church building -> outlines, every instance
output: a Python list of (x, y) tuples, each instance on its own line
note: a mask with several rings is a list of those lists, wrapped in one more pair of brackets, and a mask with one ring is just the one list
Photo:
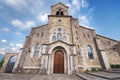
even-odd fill
[(118, 42), (119, 41), (115, 40), (96, 34), (95, 30), (93, 29), (87, 28), (83, 26), (79, 25), (78, 20), (77, 18), (73, 18), (69, 13), (68, 11), (69, 7), (60, 2), (53, 6), (51, 6), (51, 13), (52, 14), (48, 15), (48, 22), (47, 24), (32, 28), (30, 33), (26, 38), (23, 48), (21, 48), (16, 62), (13, 69), (13, 72), (33, 73), (46, 74), (52, 74), (57, 73), (66, 74), (70, 75), (75, 72), (83, 72), (87, 70), (91, 70), (93, 68), (100, 69), (104, 69), (108, 70), (111, 69), (110, 66), (112, 64), (120, 64), (120, 57), (118, 53), (114, 51), (113, 46), (117, 44)]

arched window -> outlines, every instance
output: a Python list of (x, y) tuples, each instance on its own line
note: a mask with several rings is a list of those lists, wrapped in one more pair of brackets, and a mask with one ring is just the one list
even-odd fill
[(64, 14), (62, 10), (60, 8), (56, 13), (57, 16), (63, 16)]
[(88, 55), (89, 59), (93, 59), (93, 54), (91, 46), (88, 45), (87, 48)]
[(57, 39), (60, 40), (62, 40), (62, 34), (60, 33), (57, 34)]
[(63, 36), (63, 41), (67, 42), (67, 37), (65, 36)]
[(52, 42), (56, 41), (56, 36), (53, 36), (52, 38)]
[(59, 15), (59, 11), (58, 12), (57, 10), (56, 15)]
[(37, 57), (39, 55), (40, 45), (38, 44), (37, 43), (34, 49), (34, 57)]
[(60, 28), (58, 28), (58, 32), (61, 32), (63, 30)]
[(64, 14), (61, 10), (61, 13), (60, 11), (61, 15), (65, 15)]

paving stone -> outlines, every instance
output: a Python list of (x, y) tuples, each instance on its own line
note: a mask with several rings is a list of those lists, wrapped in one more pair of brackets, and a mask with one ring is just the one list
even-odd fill
[(100, 77), (90, 75), (85, 73), (80, 73), (82, 74), (77, 74), (78, 76), (84, 78), (86, 80), (107, 80), (109, 79), (105, 79)]
[(71, 75), (59, 74), (46, 75), (34, 74), (9, 74), (3, 73), (5, 74), (1, 73), (0, 74), (0, 80), (83, 80), (78, 77), (74, 75)]
[(116, 73), (112, 73), (104, 72), (90, 72), (88, 73), (94, 75), (98, 76), (105, 77), (109, 79), (114, 78), (120, 78), (120, 74)]

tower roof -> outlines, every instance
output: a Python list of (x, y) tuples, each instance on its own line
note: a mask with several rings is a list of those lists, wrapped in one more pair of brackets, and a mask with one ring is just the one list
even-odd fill
[(67, 8), (69, 8), (69, 7), (64, 5), (63, 3), (59, 2), (53, 6), (50, 7), (54, 7), (58, 5), (61, 5)]

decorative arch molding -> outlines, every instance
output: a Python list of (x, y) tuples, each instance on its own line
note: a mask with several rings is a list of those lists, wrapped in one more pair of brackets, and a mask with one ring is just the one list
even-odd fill
[(66, 30), (68, 34), (70, 32), (63, 26), (54, 26), (50, 31), (51, 34), (52, 32), (55, 28), (62, 28)]
[[(56, 44), (52, 47), (51, 48), (48, 53), (51, 54), (50, 63), (51, 65), (48, 72), (53, 73), (54, 73), (54, 58), (55, 52), (59, 50), (62, 51), (64, 55), (64, 74), (69, 74), (70, 70), (69, 67), (70, 65), (68, 55), (70, 54), (70, 50), (63, 44), (57, 43), (59, 44)], [(68, 72), (67, 70), (68, 68)], [(59, 48), (60, 48), (61, 49), (59, 49)]]
[(52, 54), (52, 52), (55, 48), (59, 46), (64, 48), (65, 49), (67, 54), (68, 54), (72, 53), (70, 51), (64, 44), (59, 43), (57, 44), (56, 44), (50, 48), (50, 51), (49, 49), (48, 54)]
[[(58, 40), (61, 40), (67, 43), (69, 43), (69, 31), (63, 26), (57, 26), (53, 27), (50, 31), (50, 36), (49, 41), (50, 43), (54, 42)], [(54, 39), (55, 39), (55, 40), (54, 41)]]

